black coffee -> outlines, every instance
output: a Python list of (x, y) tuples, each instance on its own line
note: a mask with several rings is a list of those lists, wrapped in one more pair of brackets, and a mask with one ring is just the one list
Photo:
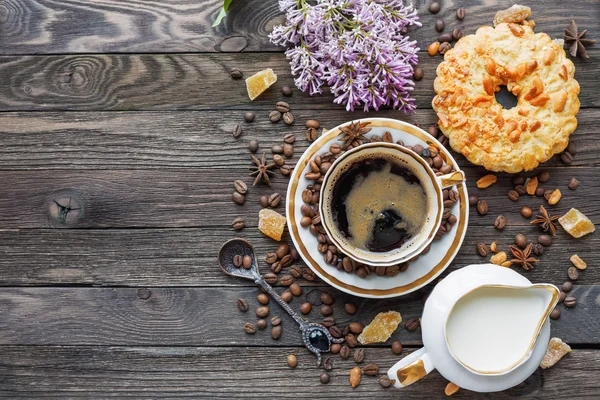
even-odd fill
[(355, 162), (339, 176), (334, 186), (331, 199), (331, 206), (334, 221), (338, 228), (353, 246), (375, 252), (386, 252), (400, 247), (410, 239), (419, 233), (426, 220), (428, 205), (428, 200), (420, 181), (410, 170), (396, 162), (384, 158), (374, 157)]

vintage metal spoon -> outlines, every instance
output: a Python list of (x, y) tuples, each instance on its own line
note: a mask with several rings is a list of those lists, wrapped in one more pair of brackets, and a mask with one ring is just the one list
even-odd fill
[[(247, 240), (236, 238), (238, 239), (232, 239), (223, 244), (219, 252), (219, 264), (221, 268), (226, 274), (252, 280), (269, 294), (299, 325), (303, 340), (305, 346), (317, 356), (317, 366), (321, 365), (321, 353), (329, 352), (331, 343), (341, 343), (344, 338), (336, 339), (331, 336), (327, 328), (320, 324), (314, 323), (310, 323), (302, 318), (295, 312), (292, 309), (263, 278), (258, 271), (258, 264), (254, 252), (253, 246)], [(235, 255), (241, 255), (242, 257), (248, 255), (252, 257), (252, 265), (250, 269), (246, 269), (242, 267), (236, 267), (233, 262)]]

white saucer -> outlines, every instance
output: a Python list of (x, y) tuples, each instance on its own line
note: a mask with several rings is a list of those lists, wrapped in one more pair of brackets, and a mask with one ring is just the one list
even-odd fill
[[(299, 222), (302, 217), (300, 209), (303, 203), (301, 196), (302, 192), (312, 181), (308, 181), (303, 175), (309, 170), (308, 163), (315, 155), (327, 152), (331, 144), (336, 143), (341, 144), (339, 127), (348, 125), (345, 123), (325, 133), (306, 150), (298, 162), (291, 177), (287, 192), (286, 207), (288, 228), (295, 247), (306, 263), (319, 277), (337, 289), (357, 296), (369, 298), (387, 298), (400, 296), (415, 291), (433, 280), (447, 268), (459, 250), (465, 235), (468, 222), (468, 197), (466, 184), (462, 183), (453, 188), (459, 192), (459, 199), (451, 208), (453, 214), (457, 216), (457, 222), (449, 233), (443, 236), (441, 240), (434, 241), (429, 251), (410, 264), (408, 270), (391, 277), (372, 274), (365, 278), (361, 278), (355, 274), (347, 273), (325, 263), (322, 255), (317, 250), (317, 239), (308, 229), (300, 226)], [(371, 131), (366, 136), (377, 135), (381, 137), (385, 131), (391, 132), (394, 142), (401, 140), (407, 145), (413, 146), (419, 144), (426, 147), (430, 144), (436, 144), (449, 164), (458, 170), (458, 165), (449, 152), (433, 137), (421, 129), (402, 121), (381, 118), (360, 119), (361, 122), (371, 122)]]

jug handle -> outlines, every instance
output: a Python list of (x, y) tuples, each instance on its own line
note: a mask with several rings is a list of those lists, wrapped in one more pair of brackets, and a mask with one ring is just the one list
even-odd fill
[(436, 180), (441, 188), (444, 189), (463, 182), (467, 179), (463, 171), (459, 170), (460, 171), (456, 171), (440, 176), (436, 176)]
[(424, 347), (408, 355), (398, 362), (388, 370), (387, 374), (389, 379), (394, 382), (394, 386), (397, 388), (402, 388), (411, 384), (419, 380), (435, 369), (425, 347)]

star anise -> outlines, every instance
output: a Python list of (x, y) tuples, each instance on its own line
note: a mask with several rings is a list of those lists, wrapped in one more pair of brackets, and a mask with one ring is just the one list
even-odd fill
[(576, 23), (572, 20), (568, 27), (565, 29), (564, 38), (565, 43), (569, 45), (569, 51), (572, 57), (576, 57), (579, 52), (584, 58), (589, 58), (586, 51), (585, 46), (589, 46), (596, 42), (594, 40), (588, 39), (584, 38), (584, 37), (588, 30), (584, 30), (580, 33), (578, 33), (578, 29)]
[(539, 224), (544, 231), (546, 232), (550, 231), (552, 233), (552, 237), (556, 235), (556, 226), (554, 221), (560, 218), (560, 216), (550, 216), (548, 212), (543, 205), (541, 205), (539, 211), (538, 217), (529, 223), (532, 224)]
[(342, 139), (344, 143), (342, 147), (343, 149), (347, 149), (355, 140), (360, 140), (369, 141), (364, 135), (372, 129), (366, 127), (372, 123), (370, 122), (359, 123), (361, 122), (359, 121), (340, 128), (340, 130), (344, 135)]
[(256, 177), (253, 184), (254, 186), (261, 182), (265, 182), (269, 186), (271, 186), (270, 176), (274, 176), (274, 172), (270, 170), (275, 168), (277, 164), (273, 163), (267, 164), (266, 155), (264, 152), (260, 160), (253, 155), (251, 155), (252, 161), (255, 165), (248, 168), (251, 170), (250, 176)]
[(533, 263), (539, 262), (539, 260), (530, 256), (532, 251), (532, 243), (529, 243), (524, 250), (522, 250), (515, 246), (509, 246), (510, 251), (511, 251), (514, 258), (509, 261), (513, 264), (519, 264), (526, 270), (534, 269)]

